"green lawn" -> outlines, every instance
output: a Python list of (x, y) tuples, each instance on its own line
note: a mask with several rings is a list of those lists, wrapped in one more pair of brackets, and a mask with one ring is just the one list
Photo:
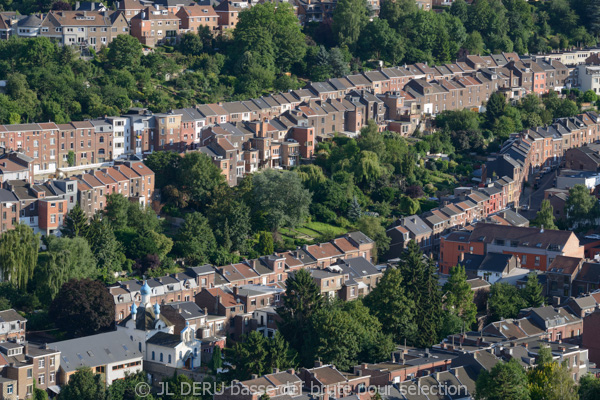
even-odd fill
[(321, 232), (326, 231), (330, 231), (334, 232), (336, 236), (340, 236), (348, 232), (345, 228), (344, 228), (336, 226), (321, 222), (309, 222), (311, 223), (306, 223), (304, 226), (314, 231)]
[(284, 236), (292, 239), (296, 239), (300, 238), (305, 239), (311, 238), (314, 240), (318, 240), (322, 233), (327, 232), (333, 232), (335, 236), (340, 236), (346, 233), (348, 231), (346, 229), (336, 226), (321, 222), (310, 222), (293, 229), (287, 228), (283, 228), (279, 229), (279, 233)]

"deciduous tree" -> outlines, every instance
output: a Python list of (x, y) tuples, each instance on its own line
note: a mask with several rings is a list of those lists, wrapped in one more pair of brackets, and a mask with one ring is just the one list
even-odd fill
[(111, 67), (118, 69), (123, 69), (128, 68), (132, 69), (139, 66), (142, 56), (142, 46), (138, 39), (130, 35), (120, 34), (112, 40), (108, 46), (108, 52), (107, 57)]
[(595, 225), (597, 219), (600, 215), (600, 207), (596, 198), (592, 195), (590, 193), (589, 189), (584, 185), (576, 185), (569, 190), (569, 196), (566, 202), (565, 209), (567, 216), (567, 220), (571, 227), (579, 231), (584, 231)]
[(31, 228), (23, 224), (19, 224), (14, 229), (4, 232), (0, 237), (0, 268), (4, 280), (12, 282), (16, 287), (25, 289), (28, 282), (33, 276), (35, 266), (37, 261), (39, 245), (39, 236), (35, 234)]
[(264, 213), (264, 219), (265, 227), (274, 231), (285, 226), (295, 226), (303, 222), (309, 216), (309, 208), (311, 201), (311, 193), (303, 187), (302, 183), (298, 175), (292, 171), (281, 171), (268, 169), (253, 176), (253, 208), (254, 212), (260, 212)]
[(70, 376), (68, 384), (64, 385), (61, 390), (59, 397), (59, 400), (78, 400), (82, 399), (97, 400), (105, 400), (105, 385), (102, 381), (102, 377), (100, 374), (96, 374), (88, 367), (82, 367)]
[(366, 0), (339, 0), (334, 11), (332, 29), (337, 41), (340, 46), (346, 46), (352, 50), (354, 50), (359, 39), (361, 31), (364, 28), (368, 21), (369, 14)]
[(45, 238), (47, 252), (40, 254), (38, 268), (36, 274), (36, 278), (38, 289), (44, 295), (39, 298), (45, 297), (45, 301), (51, 301), (59, 291), (64, 284), (71, 279), (76, 279), (89, 278), (94, 279), (98, 277), (98, 271), (96, 267), (96, 260), (91, 250), (87, 241), (81, 237), (76, 237), (72, 238), (64, 237), (59, 238), (51, 235)]
[(196, 265), (200, 265), (206, 263), (211, 259), (212, 253), (216, 250), (217, 246), (216, 240), (206, 217), (198, 212), (186, 214), (185, 221), (176, 237), (176, 242), (175, 246), (176, 252), (186, 258), (187, 262)]
[(518, 362), (516, 358), (511, 358), (510, 362), (499, 362), (490, 371), (482, 370), (477, 380), (476, 389), (476, 399), (481, 400), (522, 400), (529, 399), (530, 395), (526, 373), (522, 366)]
[(600, 398), (600, 379), (591, 374), (587, 374), (580, 379), (579, 394), (580, 400), (592, 400)]
[(76, 280), (72, 279), (63, 285), (58, 294), (52, 302), (49, 309), (49, 313), (58, 328), (61, 329), (71, 336), (81, 336), (90, 335), (109, 328), (114, 323), (115, 317), (114, 300), (104, 285), (99, 281), (87, 279)]

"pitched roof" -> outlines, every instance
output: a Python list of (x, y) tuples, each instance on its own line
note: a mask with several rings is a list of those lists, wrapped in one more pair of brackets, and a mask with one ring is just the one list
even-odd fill
[(305, 249), (308, 253), (316, 259), (331, 258), (342, 255), (342, 252), (336, 248), (333, 244), (329, 243), (323, 243), (307, 246)]
[(574, 233), (570, 231), (552, 230), (547, 229), (542, 232), (539, 228), (521, 227), (517, 227), (483, 223), (478, 223), (475, 227), (471, 234), (472, 240), (481, 241), (485, 243), (490, 243), (498, 239), (507, 240), (511, 242), (516, 242), (518, 246), (547, 249), (552, 246), (556, 246), (557, 249), (561, 250), (571, 237), (575, 237)]
[(515, 256), (512, 254), (507, 254), (488, 252), (480, 265), (478, 270), (483, 271), (504, 272), (506, 269), (511, 258)]
[(21, 315), (13, 309), (7, 309), (9, 310), (0, 311), (0, 322), (7, 322), (22, 321), (26, 323), (27, 319)]
[(157, 345), (163, 347), (175, 348), (177, 346), (181, 343), (181, 336), (164, 332), (157, 332), (145, 342), (149, 344)]
[(92, 368), (109, 364), (142, 358), (142, 353), (139, 352), (135, 341), (131, 340), (129, 336), (126, 332), (118, 330), (110, 332), (53, 343), (48, 345), (48, 347), (61, 352), (61, 358), (60, 367), (67, 372), (72, 372), (84, 366), (87, 366)]
[(560, 274), (571, 275), (576, 271), (580, 264), (582, 260), (581, 258), (558, 255), (555, 258), (549, 266), (548, 268), (548, 272), (556, 273)]
[(341, 383), (346, 382), (346, 378), (333, 366), (324, 366), (316, 368), (310, 369), (308, 370), (313, 373), (318, 380), (318, 381), (327, 386), (329, 385), (333, 385)]

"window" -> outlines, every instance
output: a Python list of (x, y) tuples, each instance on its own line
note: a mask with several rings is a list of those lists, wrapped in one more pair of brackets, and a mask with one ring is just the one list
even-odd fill
[(55, 381), (55, 373), (53, 372), (52, 371), (49, 375), (49, 381), (50, 383), (54, 383)]
[(38, 384), (42, 385), (45, 384), (45, 374), (40, 374), (38, 378)]
[(39, 360), (38, 365), (39, 363), (39, 368), (44, 368), (45, 366), (45, 359), (43, 358)]
[(540, 264), (540, 256), (536, 256), (535, 259), (535, 266), (539, 266)]
[(168, 363), (171, 364), (172, 362), (172, 357), (170, 353), (168, 356)]
[(53, 357), (51, 357), (49, 358), (50, 362), (50, 366), (54, 366), (55, 364), (55, 358)]
[(32, 378), (33, 374), (32, 373), (32, 369), (30, 368), (31, 369), (27, 369), (27, 378)]
[(163, 353), (160, 353), (160, 362), (161, 362), (165, 361), (163, 359)]
[(13, 384), (8, 384), (6, 390), (7, 394), (13, 394), (14, 390)]
[(155, 353), (153, 350), (152, 352), (151, 358), (154, 362), (155, 358)]

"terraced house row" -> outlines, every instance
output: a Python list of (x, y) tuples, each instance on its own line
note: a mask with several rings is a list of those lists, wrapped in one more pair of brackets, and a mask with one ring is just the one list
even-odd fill
[(568, 150), (589, 145), (600, 141), (600, 117), (596, 112), (588, 111), (573, 117), (556, 119), (551, 125), (529, 129), (513, 134), (503, 145), (499, 153), (484, 165), (482, 176), (484, 180), (493, 176), (507, 176), (515, 180), (519, 189), (530, 175), (546, 167), (557, 166), (562, 162)]
[(154, 173), (141, 162), (121, 160), (109, 167), (92, 170), (65, 178), (38, 182), (34, 181), (34, 159), (18, 152), (9, 152), (0, 155), (0, 234), (15, 227), (18, 223), (23, 223), (31, 227), (36, 232), (45, 235), (54, 234), (62, 227), (68, 212), (78, 203), (89, 218), (105, 208), (107, 195), (117, 193), (143, 205), (150, 204), (154, 198)]
[[(147, 280), (151, 292), (152, 304), (172, 304), (180, 302), (194, 302), (201, 310), (206, 319), (197, 330), (198, 338), (214, 344), (217, 338), (229, 335), (235, 339), (251, 330), (258, 330), (267, 336), (273, 335), (276, 328), (276, 312), (274, 308), (279, 305), (285, 290), (285, 282), (289, 275), (301, 269), (308, 269), (323, 295), (349, 300), (368, 294), (377, 284), (383, 273), (372, 264), (375, 242), (361, 232), (352, 232), (326, 243), (307, 245), (297, 249), (222, 266), (208, 265), (189, 267), (184, 272)], [(121, 282), (108, 288), (114, 300), (116, 322), (120, 323), (130, 315), (133, 302), (139, 304), (142, 298), (141, 289), (144, 282), (130, 280)]]
[(480, 109), (494, 91), (501, 91), (509, 100), (515, 100), (528, 93), (542, 93), (563, 88), (569, 70), (557, 60), (522, 60), (513, 52), (484, 57), (466, 56), (454, 64), (435, 66), (420, 63), (365, 72), (308, 84), (305, 88), (243, 101), (199, 105), (195, 107), (154, 114), (146, 109), (134, 108), (124, 115), (62, 124), (49, 123), (8, 125), (0, 126), (0, 146), (8, 150), (19, 150), (34, 160), (34, 174), (45, 177), (82, 168), (96, 168), (133, 154), (143, 157), (154, 151), (203, 151), (223, 170), (229, 184), (235, 185), (239, 178), (262, 168), (289, 168), (313, 156), (316, 142), (330, 138), (336, 132), (353, 136), (370, 120), (374, 120), (381, 130), (388, 129), (408, 136), (425, 119), (445, 110)]
[[(472, 231), (482, 222), (519, 228), (528, 226), (528, 221), (510, 208), (519, 207), (519, 200), (524, 182), (533, 174), (547, 167), (557, 166), (562, 163), (568, 150), (586, 147), (600, 140), (600, 117), (596, 112), (588, 111), (573, 117), (556, 119), (553, 124), (513, 134), (503, 145), (500, 151), (491, 157), (482, 167), (482, 183), (476, 188), (455, 188), (453, 195), (442, 199), (442, 205), (419, 216), (415, 215), (399, 219), (394, 227), (390, 228), (387, 233), (392, 240), (388, 258), (398, 257), (409, 240), (416, 240), (424, 251), (440, 257), (441, 272), (445, 273), (460, 260), (460, 255), (467, 253), (473, 254), (473, 247), (455, 238), (461, 235), (450, 236), (449, 233), (467, 228)], [(541, 265), (546, 266), (547, 262), (534, 255), (529, 258), (529, 265), (520, 255), (522, 265), (535, 269)], [(453, 250), (449, 250), (450, 239), (457, 243)], [(446, 249), (442, 249), (442, 244), (446, 238)], [(503, 227), (498, 227), (495, 234), (498, 234)]]

